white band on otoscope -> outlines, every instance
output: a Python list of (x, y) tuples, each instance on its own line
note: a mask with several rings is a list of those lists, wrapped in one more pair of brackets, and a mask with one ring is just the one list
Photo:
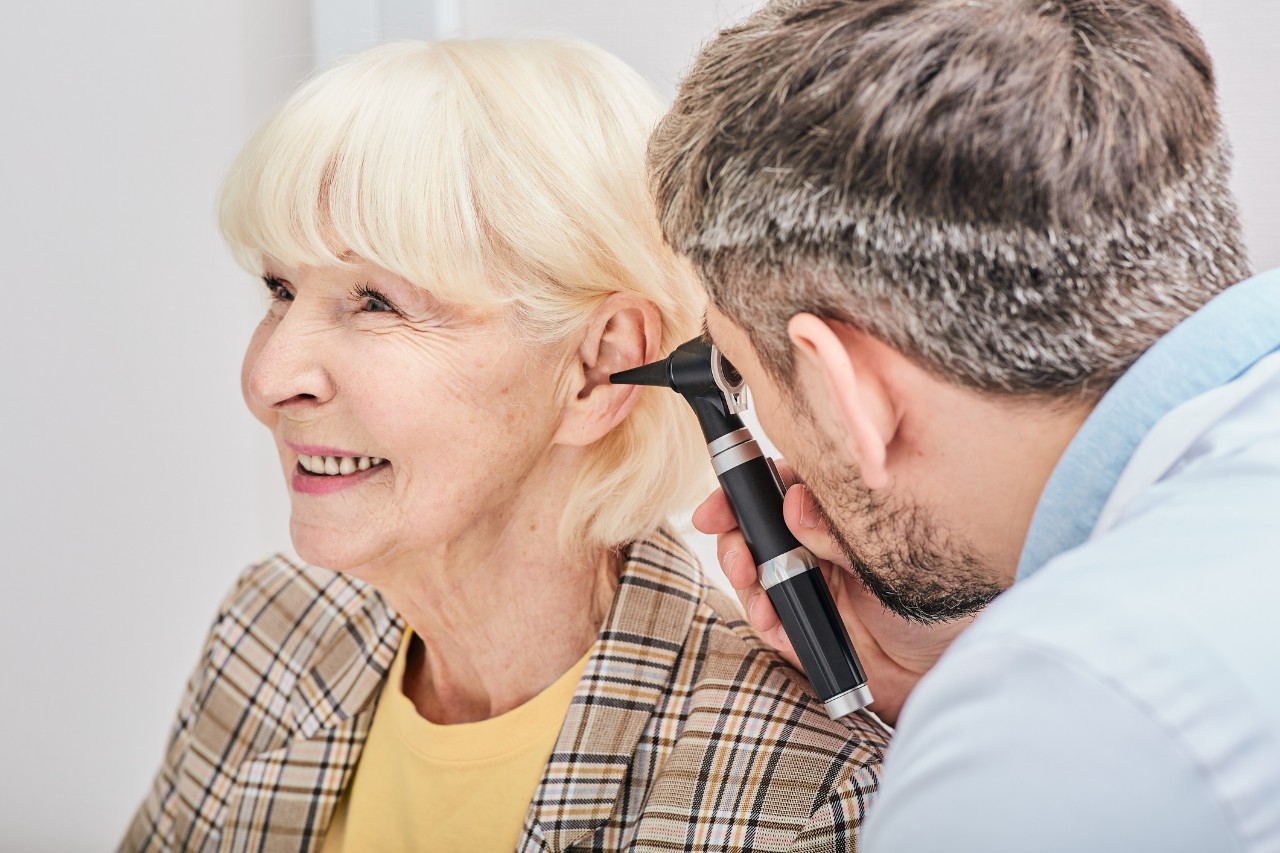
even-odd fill
[(874, 701), (869, 688), (866, 683), (824, 701), (824, 706), (830, 718), (835, 720), (853, 713), (866, 707)]
[(802, 545), (758, 565), (761, 583), (765, 590), (820, 566), (815, 555)]
[(717, 476), (721, 476), (728, 471), (745, 463), (765, 455), (757, 442), (753, 440), (748, 440), (716, 455), (711, 458), (713, 467)]
[(753, 440), (750, 430), (744, 427), (733, 431), (722, 436), (707, 444), (709, 454), (712, 458), (733, 447), (744, 443)]

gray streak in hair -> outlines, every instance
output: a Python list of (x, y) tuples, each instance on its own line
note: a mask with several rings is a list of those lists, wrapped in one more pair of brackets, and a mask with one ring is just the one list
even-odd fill
[(1100, 396), (1163, 333), (1248, 272), (1229, 183), (1229, 158), (1215, 108), (1211, 66), (1197, 33), (1165, 0), (791, 0), (770, 5), (705, 46), (649, 146), (651, 176), (667, 241), (693, 260), (715, 304), (748, 332), (766, 368), (785, 380), (792, 370), (787, 320), (805, 311), (848, 323), (880, 338), (942, 378), (985, 392), (1055, 398)]

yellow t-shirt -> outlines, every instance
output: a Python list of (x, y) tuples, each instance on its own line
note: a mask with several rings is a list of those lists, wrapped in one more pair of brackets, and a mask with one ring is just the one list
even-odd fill
[(525, 815), (558, 735), (590, 652), (545, 690), (521, 706), (490, 720), (442, 726), (422, 718), (402, 689), (406, 655), (412, 635), (409, 631), (400, 647), (386, 682), (353, 780), (340, 801), (324, 841), (323, 853), (346, 851), (513, 851), (521, 836)]

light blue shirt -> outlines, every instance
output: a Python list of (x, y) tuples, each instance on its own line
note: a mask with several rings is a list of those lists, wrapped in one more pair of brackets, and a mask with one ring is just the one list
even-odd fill
[(938, 851), (1124, 851), (1280, 851), (1280, 273), (1269, 273), (1230, 288), (1162, 339), (1105, 396), (1070, 445), (1042, 494), (1020, 563), (1019, 581), (968, 629), (918, 687), (905, 708), (884, 772), (882, 792), (861, 839), (864, 853)]

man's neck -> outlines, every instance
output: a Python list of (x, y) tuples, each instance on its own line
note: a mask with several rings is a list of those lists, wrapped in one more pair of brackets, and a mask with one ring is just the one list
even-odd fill
[(1047, 480), (1097, 402), (1034, 401), (995, 397), (941, 384), (930, 392), (933, 397), (924, 417), (905, 425), (904, 440), (920, 450), (908, 457), (904, 454), (902, 471), (913, 481), (927, 485), (930, 493), (915, 492), (914, 497), (932, 508), (939, 521), (975, 547), (1005, 586), (1012, 584), (1031, 521)]

